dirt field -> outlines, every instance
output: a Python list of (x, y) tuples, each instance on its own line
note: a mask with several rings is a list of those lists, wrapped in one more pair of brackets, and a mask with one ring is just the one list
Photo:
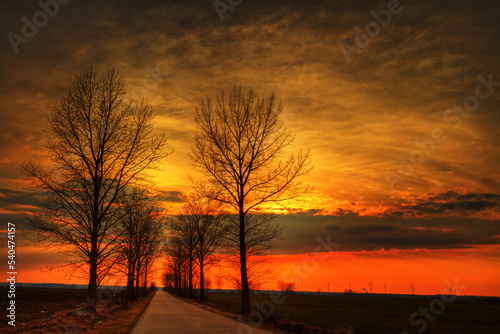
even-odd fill
[[(86, 302), (87, 293), (87, 289), (62, 289), (40, 288), (25, 288), (17, 286), (16, 291), (16, 325), (31, 322), (37, 319), (46, 318), (60, 311), (76, 309), (80, 303)], [(0, 309), (6, 310), (8, 299), (3, 297), (7, 295), (7, 288), (3, 287), (0, 290), (1, 299)], [(10, 327), (4, 319), (8, 319), (2, 315), (2, 321), (0, 324), (0, 328)], [(4, 313), (7, 311), (1, 311)]]
[[(6, 316), (8, 298), (1, 298), (0, 309), (5, 310), (0, 325), (0, 332), (46, 333), (128, 333), (147, 306), (153, 294), (141, 300), (125, 310), (114, 304), (110, 307), (100, 306), (98, 314), (94, 315), (87, 314), (83, 307), (86, 305), (87, 289), (31, 288), (17, 287), (16, 292), (16, 328), (7, 324), (9, 320)], [(7, 288), (0, 288), (2, 296), (7, 295)]]

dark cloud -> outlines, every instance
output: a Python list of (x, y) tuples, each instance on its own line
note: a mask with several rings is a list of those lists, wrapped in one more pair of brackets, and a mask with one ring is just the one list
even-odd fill
[(352, 227), (348, 227), (343, 230), (343, 232), (350, 234), (365, 234), (382, 232), (383, 233), (391, 233), (397, 231), (397, 230), (396, 226), (392, 225), (372, 224), (368, 224), (364, 225), (356, 226)]
[(358, 213), (352, 210), (347, 209), (337, 208), (332, 214), (332, 215), (339, 216), (353, 216), (355, 217), (359, 215)]
[(438, 194), (437, 195), (431, 194), (425, 199), (418, 199), (417, 203), (408, 205), (404, 204), (399, 208), (393, 211), (391, 210), (386, 213), (389, 215), (398, 216), (409, 215), (407, 216), (439, 215), (443, 214), (450, 215), (463, 215), (474, 214), (489, 210), (498, 212), (500, 209), (500, 195), (496, 194), (488, 193), (483, 194), (475, 193), (460, 194), (452, 191)]
[(26, 212), (33, 212), (37, 210), (35, 203), (29, 193), (22, 191), (0, 188), (0, 209), (9, 211)]
[[(322, 210), (316, 209), (310, 209), (308, 210), (295, 213), (297, 215), (302, 215), (306, 216), (310, 215), (314, 215), (322, 212)], [(291, 212), (295, 211), (297, 209), (291, 208), (287, 208), (288, 211)]]
[(284, 215), (277, 218), (284, 225), (284, 239), (281, 243), (279, 251), (285, 254), (290, 253), (294, 254), (312, 252), (318, 244), (318, 238), (325, 240), (329, 236), (333, 242), (341, 244), (338, 251), (345, 251), (391, 249), (441, 249), (464, 248), (474, 245), (500, 244), (500, 219), (482, 219), (451, 216), (443, 217), (415, 217), (411, 218), (395, 217), (317, 215), (308, 217), (305, 221), (298, 215)]
[(341, 230), (340, 229), (339, 225), (335, 224), (327, 224), (325, 227), (326, 230), (333, 231), (337, 232)]
[(161, 195), (156, 198), (161, 201), (172, 202), (182, 202), (184, 201), (182, 197), (183, 195), (183, 193), (179, 191), (160, 191)]
[(461, 194), (451, 191), (447, 192), (436, 195), (429, 195), (429, 200), (434, 201), (446, 201), (446, 202), (454, 200), (455, 201), (490, 201), (500, 203), (500, 194), (481, 194), (473, 193)]

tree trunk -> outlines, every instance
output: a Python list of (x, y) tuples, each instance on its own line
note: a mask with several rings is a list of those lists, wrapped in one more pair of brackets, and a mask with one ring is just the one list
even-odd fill
[(204, 265), (202, 260), (200, 260), (200, 292), (199, 301), (201, 302), (205, 301), (205, 296), (204, 277)]
[(146, 263), (144, 273), (144, 278), (143, 287), (144, 295), (146, 295), (148, 294), (147, 289), (147, 282), (148, 266), (148, 261), (146, 258)]
[(140, 285), (139, 283), (140, 279), (140, 270), (141, 266), (140, 262), (138, 262), (136, 268), (136, 283), (135, 287), (136, 293), (136, 298), (141, 298)]
[(129, 265), (128, 271), (127, 290), (127, 299), (130, 301), (137, 301), (137, 300), (134, 287), (134, 274), (135, 270), (134, 265)]
[(181, 276), (179, 266), (176, 264), (174, 264), (175, 268), (174, 273), (174, 289), (176, 293), (176, 294), (180, 294), (181, 281), (180, 274)]
[(90, 263), (88, 293), (88, 300), (87, 311), (95, 312), (96, 308), (97, 292), (97, 251), (96, 242), (92, 242), (90, 258)]
[(191, 299), (193, 298), (193, 260), (192, 251), (190, 251), (189, 258), (189, 279), (188, 294), (188, 298)]
[(248, 314), (250, 311), (250, 293), (247, 274), (247, 268), (246, 264), (247, 260), (246, 253), (245, 230), (245, 220), (244, 222), (245, 217), (243, 213), (243, 209), (241, 207), (240, 216), (240, 231), (239, 236), (240, 240), (240, 263), (241, 281), (242, 297), (241, 314)]

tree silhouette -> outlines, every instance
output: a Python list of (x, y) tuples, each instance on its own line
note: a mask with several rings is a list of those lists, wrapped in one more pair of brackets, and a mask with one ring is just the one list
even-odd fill
[[(170, 276), (168, 277), (172, 280), (174, 291), (175, 293), (182, 296), (186, 296), (186, 290), (188, 290), (189, 273), (188, 264), (186, 253), (183, 245), (183, 241), (176, 235), (172, 235), (169, 240), (169, 244), (167, 248), (168, 259), (167, 266), (167, 272)], [(191, 267), (191, 275), (194, 273)]]
[(200, 108), (196, 109), (195, 118), (199, 130), (191, 156), (194, 163), (206, 176), (206, 181), (194, 182), (201, 194), (230, 206), (238, 215), (238, 232), (237, 240), (239, 248), (240, 269), (242, 293), (242, 313), (248, 313), (250, 309), (249, 285), (247, 271), (248, 240), (252, 232), (247, 226), (247, 215), (258, 211), (263, 204), (271, 202), (277, 203), (296, 198), (307, 190), (300, 178), (310, 170), (309, 153), (290, 154), (285, 160), (285, 149), (292, 143), (294, 136), (280, 119), (283, 109), (274, 94), (258, 98), (251, 89), (245, 95), (240, 87), (232, 90), (228, 96), (222, 91), (213, 103), (210, 98), (201, 101)]
[(143, 275), (143, 290), (145, 290), (147, 282), (147, 277), (154, 261), (161, 253), (161, 249), (160, 244), (163, 240), (163, 234), (164, 224), (161, 215), (161, 210), (153, 199), (145, 191), (135, 190), (122, 206), (127, 213), (122, 219), (118, 228), (120, 230), (121, 238), (119, 245), (117, 270), (124, 272), (127, 276), (127, 296), (129, 301), (137, 300), (137, 296), (141, 296), (139, 287), (139, 282), (141, 274)]
[(24, 174), (37, 194), (36, 200), (42, 211), (27, 218), (27, 225), (37, 232), (37, 241), (60, 247), (66, 253), (71, 255), (68, 260), (74, 265), (88, 273), (89, 310), (95, 310), (98, 286), (110, 270), (105, 261), (115, 253), (120, 238), (115, 228), (126, 213), (120, 205), (130, 196), (130, 187), (140, 187), (146, 180), (146, 170), (154, 168), (161, 159), (169, 154), (163, 151), (166, 141), (165, 135), (154, 135), (152, 126), (153, 114), (152, 108), (149, 104), (132, 105), (125, 102), (126, 84), (124, 75), (112, 69), (100, 76), (91, 68), (76, 77), (67, 94), (57, 103), (48, 119), (48, 130), (50, 137), (46, 146), (53, 165), (53, 170), (46, 170), (40, 165), (29, 161), (21, 166)]
[(193, 280), (196, 262), (196, 246), (197, 242), (196, 237), (196, 227), (197, 223), (196, 218), (191, 217), (189, 214), (180, 214), (170, 219), (168, 226), (171, 233), (171, 237), (170, 239), (173, 246), (170, 250), (170, 254), (174, 265), (174, 270), (178, 276), (182, 276), (182, 272), (181, 269), (186, 269), (188, 288), (187, 294), (188, 298), (194, 298), (193, 284)]
[[(205, 301), (205, 275), (210, 266), (217, 262), (221, 256), (216, 256), (216, 252), (220, 249), (226, 228), (225, 222), (226, 218), (221, 212), (221, 203), (195, 194), (184, 198), (185, 203), (182, 210), (182, 214), (176, 216), (171, 223), (171, 228), (181, 241), (185, 248), (187, 257), (197, 264), (199, 270), (200, 280), (200, 290), (199, 301)], [(189, 274), (192, 276), (192, 269)], [(193, 282), (191, 277), (190, 282)]]
[(277, 285), (278, 289), (282, 292), (286, 292), (284, 293), (289, 294), (294, 293), (292, 292), (296, 290), (296, 285), (293, 283), (288, 283), (283, 281), (279, 281)]
[(219, 274), (220, 275), (215, 276), (215, 283), (217, 287), (218, 291), (218, 293), (220, 293), (220, 289), (222, 285), (224, 280), (223, 276)]
[[(245, 219), (246, 251), (246, 271), (249, 290), (259, 290), (264, 285), (276, 280), (277, 278), (277, 269), (275, 265), (271, 263), (266, 255), (271, 254), (278, 246), (276, 240), (281, 237), (282, 230), (282, 226), (274, 223), (273, 220), (275, 216), (271, 214), (246, 214)], [(227, 230), (224, 240), (224, 252), (229, 255), (225, 257), (227, 265), (237, 270), (235, 271), (231, 270), (227, 271), (225, 276), (227, 281), (231, 282), (236, 289), (242, 290), (241, 270), (241, 260), (239, 238), (240, 233), (239, 224), (239, 217), (236, 215), (228, 215)], [(240, 274), (235, 274), (240, 271)]]

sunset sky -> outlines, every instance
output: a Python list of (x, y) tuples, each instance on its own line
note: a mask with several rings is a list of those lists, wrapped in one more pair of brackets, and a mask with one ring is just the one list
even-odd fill
[[(196, 131), (193, 112), (203, 98), (239, 85), (262, 94), (276, 93), (284, 105), (283, 119), (297, 136), (289, 150), (310, 149), (315, 168), (306, 178), (314, 191), (283, 207), (271, 207), (284, 227), (284, 234), (273, 260), (279, 263), (282, 279), (299, 283), (299, 290), (325, 290), (342, 291), (350, 284), (359, 292), (373, 281), (373, 291), (397, 293), (408, 293), (413, 282), (419, 294), (442, 293), (455, 278), (464, 288), (459, 294), (500, 296), (500, 76), (500, 2), (496, 1), (286, 1), (172, 1), (168, 0), (128, 1), (63, 1), (47, 15), (38, 15), (44, 9), (35, 1), (6, 1), (0, 3), (2, 40), (0, 44), (0, 229), (5, 231), (8, 221), (16, 222), (21, 214), (36, 211), (27, 195), (18, 164), (29, 159), (50, 166), (43, 146), (47, 139), (43, 126), (55, 102), (65, 95), (74, 77), (92, 65), (101, 70), (113, 67), (126, 73), (130, 100), (144, 99), (154, 107), (156, 130), (168, 134), (168, 148), (175, 152), (164, 160), (163, 170), (154, 174), (154, 183), (163, 191), (165, 200), (180, 206), (180, 196), (191, 190), (190, 175), (196, 177), (188, 156)], [(31, 245), (18, 246), (18, 279), (22, 282), (69, 282), (62, 272), (44, 272), (46, 265), (59, 263), (63, 257), (54, 249), (43, 252)], [(328, 241), (339, 246), (320, 259), (314, 253)], [(34, 21), (39, 24), (36, 32), (22, 26)], [(2, 253), (7, 255), (5, 237), (0, 238)], [(18, 243), (23, 239), (23, 227), (19, 225)]]

